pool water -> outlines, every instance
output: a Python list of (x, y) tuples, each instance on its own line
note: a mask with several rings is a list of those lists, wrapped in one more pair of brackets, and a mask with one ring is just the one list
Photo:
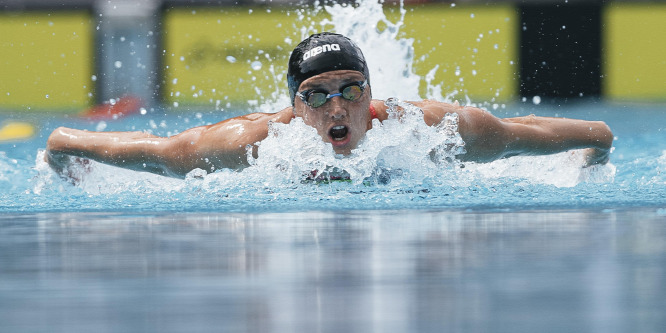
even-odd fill
[[(16, 115), (0, 113), (0, 121), (9, 120), (33, 123), (39, 129), (33, 139), (14, 142), (0, 141), (0, 213), (33, 212), (112, 211), (135, 212), (151, 211), (190, 212), (266, 212), (431, 209), (499, 210), (649, 207), (661, 208), (665, 202), (666, 177), (662, 172), (666, 167), (665, 124), (664, 105), (637, 104), (633, 105), (586, 101), (561, 105), (546, 101), (535, 106), (538, 97), (522, 103), (500, 104), (496, 101), (475, 101), (455, 92), (442, 93), (442, 87), (431, 84), (431, 79), (411, 72), (414, 63), (413, 40), (399, 37), (405, 10), (401, 5), (399, 22), (392, 22), (386, 18), (382, 4), (372, 1), (360, 1), (355, 8), (336, 5), (324, 7), (331, 17), (320, 22), (311, 21), (298, 30), (305, 36), (324, 25), (349, 36), (362, 47), (370, 65), (373, 97), (379, 99), (398, 98), (404, 100), (428, 98), (483, 107), (499, 117), (525, 116), (530, 114), (606, 121), (616, 138), (610, 164), (582, 169), (583, 154), (573, 152), (537, 157), (516, 157), (485, 164), (451, 162), (447, 159), (463, 149), (461, 140), (456, 134), (456, 120), (448, 117), (441, 126), (426, 127), (417, 109), (399, 121), (394, 119), (375, 123), (360, 146), (349, 158), (338, 158), (313, 130), (297, 118), (289, 125), (276, 124), (259, 149), (259, 157), (251, 167), (239, 172), (223, 170), (207, 175), (197, 172), (182, 180), (123, 170), (96, 163), (74, 170), (80, 180), (75, 186), (56, 176), (43, 161), (43, 151), (47, 137), (58, 125), (100, 131), (144, 131), (163, 136), (173, 135), (191, 127), (215, 123), (233, 116), (257, 111), (276, 112), (289, 105), (286, 88), (281, 96), (269, 97), (243, 109), (218, 111), (214, 106), (197, 111), (186, 107), (154, 108), (133, 116), (112, 120), (87, 120), (75, 116), (59, 117), (21, 113)], [(351, 183), (315, 184), (302, 181), (315, 170), (322, 171), (329, 167), (345, 170), (351, 175)], [(426, 96), (419, 96), (418, 87), (426, 85)], [(432, 151), (437, 151), (435, 163), (429, 158)], [(374, 69), (372, 64), (381, 64), (385, 70)], [(411, 70), (392, 71), (386, 68), (403, 68)]]
[[(515, 157), (486, 164), (443, 162), (451, 151), (442, 150), (442, 129), (425, 127), (417, 115), (375, 126), (354, 156), (342, 160), (308, 128), (299, 122), (274, 128), (273, 135), (261, 144), (261, 157), (242, 172), (223, 170), (207, 175), (196, 173), (183, 180), (124, 170), (97, 163), (78, 169), (80, 181), (74, 185), (57, 177), (42, 160), (48, 134), (59, 126), (108, 131), (144, 131), (164, 136), (256, 110), (224, 110), (158, 109), (115, 120), (88, 120), (76, 117), (23, 113), (0, 113), (0, 124), (10, 121), (31, 122), (38, 130), (33, 138), (0, 142), (0, 331), (5, 332), (184, 332), (412, 332), (658, 332), (666, 325), (666, 105), (585, 101), (561, 105), (543, 100), (543, 104), (517, 103), (501, 107), (480, 103), (498, 117), (537, 115), (605, 121), (615, 133), (614, 150), (609, 164), (582, 169), (582, 156), (576, 152), (536, 157)], [(383, 15), (377, 2), (361, 1), (359, 5), (372, 7), (360, 17), (343, 13), (331, 23), (341, 29), (349, 27), (372, 40), (365, 40), (411, 65), (409, 43), (397, 39), (399, 22), (386, 34), (367, 33)], [(421, 79), (409, 73), (403, 77), (374, 76), (376, 98), (399, 97), (410, 101)], [(303, 174), (332, 164), (351, 172), (352, 181), (327, 184), (303, 181)], [(288, 103), (264, 100), (258, 109), (277, 111)], [(444, 159), (437, 164), (426, 158), (434, 147)], [(457, 142), (455, 134), (445, 134), (449, 142)], [(448, 96), (427, 96), (448, 101)]]
[(443, 210), (385, 211), (334, 211), (299, 213), (33, 213), (0, 215), (0, 318), (3, 332), (66, 332), (83, 331), (110, 332), (144, 331), (149, 332), (313, 332), (408, 332), (575, 332), (660, 332), (666, 324), (666, 210), (643, 208), (633, 209), (538, 210), (506, 212)]
[[(96, 165), (80, 185), (74, 186), (55, 177), (38, 157), (50, 130), (62, 124), (95, 130), (100, 122), (39, 117), (40, 135), (27, 142), (3, 144), (0, 202), (0, 321), (4, 332), (133, 331), (176, 332), (232, 331), (310, 331), (537, 332), (588, 331), (598, 332), (659, 331), (666, 325), (666, 185), (662, 170), (666, 167), (663, 107), (588, 103), (568, 107), (516, 105), (504, 115), (531, 114), (606, 120), (616, 137), (610, 165), (584, 170), (570, 153), (546, 157), (513, 158), (484, 165), (467, 165), (465, 170), (444, 165), (441, 174), (427, 168), (396, 176), (383, 183), (348, 183), (318, 184), (238, 173), (179, 180)], [(164, 123), (154, 131), (159, 135), (219, 119), (216, 113), (181, 115), (149, 114), (106, 124), (108, 130), (129, 130)]]
[[(324, 144), (308, 133), (299, 138), (287, 137), (265, 145), (267, 156), (253, 167), (242, 172), (223, 170), (201, 178), (193, 177), (183, 180), (124, 170), (94, 163), (90, 171), (84, 172), (81, 183), (74, 186), (58, 178), (40, 158), (46, 139), (51, 130), (60, 125), (93, 130), (100, 128), (100, 121), (73, 120), (69, 118), (35, 118), (40, 134), (28, 141), (0, 144), (0, 212), (145, 211), (279, 212), (321, 210), (426, 209), (518, 210), (552, 208), (593, 208), (614, 209), (632, 207), (662, 207), (666, 205), (666, 140), (664, 107), (660, 105), (627, 106), (604, 103), (585, 103), (568, 106), (518, 104), (492, 112), (500, 117), (530, 114), (604, 120), (612, 129), (616, 138), (610, 164), (586, 169), (582, 168), (582, 160), (574, 152), (541, 157), (516, 157), (485, 164), (446, 165), (424, 164), (401, 165), (404, 160), (413, 161), (414, 143), (406, 140), (401, 154), (393, 145), (398, 140), (390, 130), (377, 131), (376, 138), (385, 145), (384, 150), (361, 155), (356, 159), (365, 163), (357, 167), (365, 173), (356, 178), (356, 183), (315, 184), (303, 182), (302, 173), (317, 168), (306, 161), (320, 161), (332, 156), (326, 154)], [(105, 130), (148, 130), (159, 135), (173, 134), (193, 126), (219, 121), (229, 115), (214, 112), (173, 114), (155, 112), (104, 123)], [(381, 180), (364, 177), (388, 168), (403, 172)], [(307, 132), (304, 126), (286, 128), (290, 134)], [(293, 140), (303, 140), (303, 146), (285, 144)], [(285, 156), (295, 159), (278, 163), (274, 161)], [(304, 152), (312, 146), (316, 146), (312, 156)], [(366, 165), (368, 159), (374, 159), (374, 164)], [(428, 156), (425, 149), (421, 155)]]

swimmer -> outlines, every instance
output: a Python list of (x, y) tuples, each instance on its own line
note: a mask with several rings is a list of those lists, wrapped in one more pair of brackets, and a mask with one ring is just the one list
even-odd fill
[[(249, 165), (247, 157), (249, 151), (257, 158), (258, 144), (268, 136), (270, 122), (287, 124), (298, 116), (306, 124), (316, 129), (324, 142), (330, 143), (337, 154), (348, 155), (363, 139), (375, 118), (382, 122), (388, 118), (388, 108), (382, 100), (372, 100), (372, 86), (366, 61), (359, 47), (345, 36), (326, 32), (312, 35), (300, 43), (293, 51), (289, 60), (287, 79), (292, 105), (276, 113), (255, 113), (233, 118), (211, 125), (192, 128), (171, 137), (160, 137), (140, 132), (93, 132), (62, 127), (55, 129), (48, 139), (45, 159), (58, 174), (71, 180), (69, 169), (70, 163), (87, 159), (137, 171), (145, 171), (172, 177), (182, 177), (197, 168), (210, 172), (221, 169), (242, 169)], [(583, 149), (585, 154), (585, 167), (608, 162), (614, 134), (604, 122), (531, 116), (500, 119), (479, 108), (467, 107), (430, 100), (409, 102), (422, 109), (425, 123), (430, 126), (438, 125), (448, 113), (457, 114), (459, 119), (458, 131), (465, 143), (466, 153), (456, 156), (461, 161), (487, 162), (518, 155), (541, 155)]]

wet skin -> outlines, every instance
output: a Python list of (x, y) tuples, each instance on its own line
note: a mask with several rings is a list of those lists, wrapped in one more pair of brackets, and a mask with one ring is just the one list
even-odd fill
[[(331, 98), (323, 105), (317, 108), (313, 108), (304, 103), (301, 98), (296, 96), (293, 111), (294, 115), (303, 118), (304, 123), (316, 129), (319, 134), (325, 142), (331, 143), (336, 153), (348, 155), (355, 148), (365, 135), (366, 131), (371, 128), (371, 116), (368, 110), (371, 102), (371, 90), (369, 84), (359, 99), (350, 101), (338, 96)], [(366, 80), (360, 72), (348, 70), (340, 70), (325, 73), (314, 76), (301, 83), (298, 91), (313, 90), (327, 92), (331, 94), (338, 93), (340, 88), (348, 84)], [(338, 133), (345, 133), (340, 137)]]
[[(301, 117), (306, 124), (315, 128), (324, 142), (331, 143), (336, 153), (348, 155), (358, 145), (373, 124), (368, 108), (372, 102), (380, 121), (387, 120), (387, 108), (382, 101), (371, 99), (371, 89), (369, 84), (359, 99), (351, 102), (337, 95), (318, 108), (311, 108), (297, 97), (292, 106), (275, 113), (255, 113), (233, 118), (211, 125), (192, 128), (171, 137), (161, 137), (139, 132), (91, 132), (61, 127), (55, 130), (48, 139), (45, 158), (54, 170), (64, 178), (71, 181), (70, 156), (79, 157), (138, 171), (146, 171), (173, 177), (183, 177), (189, 172), (197, 168), (210, 172), (223, 168), (240, 169), (248, 166), (247, 154), (249, 149), (254, 157), (258, 157), (258, 143), (267, 137), (270, 122), (287, 124), (295, 117)], [(486, 162), (517, 155), (536, 155), (551, 154), (574, 149), (585, 149), (585, 166), (604, 163), (608, 161), (613, 139), (612, 133), (604, 122), (531, 116), (500, 119), (481, 109), (429, 100), (409, 102), (422, 109), (425, 123), (430, 126), (437, 125), (449, 112), (459, 115), (458, 131), (466, 144), (467, 153), (457, 156), (463, 161)], [(314, 89), (334, 94), (347, 84), (365, 80), (360, 71), (340, 70), (324, 73), (310, 78), (301, 83), (299, 91)]]

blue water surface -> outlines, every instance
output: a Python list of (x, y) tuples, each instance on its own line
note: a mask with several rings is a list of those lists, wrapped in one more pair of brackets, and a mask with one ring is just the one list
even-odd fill
[[(443, 176), (415, 176), (396, 177), (388, 182), (315, 184), (281, 180), (277, 175), (248, 178), (228, 171), (221, 180), (178, 180), (137, 172), (129, 172), (106, 167), (94, 174), (93, 180), (75, 187), (53, 176), (37, 158), (52, 130), (60, 125), (91, 130), (128, 130), (147, 131), (159, 135), (172, 135), (191, 127), (216, 122), (241, 113), (178, 110), (169, 112), (155, 111), (116, 120), (94, 121), (72, 117), (49, 117), (37, 115), (2, 115), (4, 120), (31, 121), (39, 128), (39, 134), (30, 141), (0, 143), (0, 212), (125, 211), (186, 211), (273, 212), (319, 210), (433, 209), (513, 210), (524, 209), (658, 207), (666, 205), (666, 177), (662, 171), (666, 169), (666, 113), (663, 105), (625, 105), (605, 103), (581, 103), (571, 106), (519, 104), (491, 112), (500, 117), (522, 116), (531, 114), (605, 121), (612, 129), (616, 138), (611, 159), (612, 168), (605, 166), (601, 171), (583, 170), (565, 159), (509, 159), (486, 171), (486, 177), (459, 176), (456, 169), (442, 171)], [(557, 181), (571, 176), (572, 170), (587, 176), (582, 180), (560, 186)]]
[[(0, 190), (0, 331), (15, 332), (221, 332), (660, 332), (666, 324), (666, 181), (661, 171), (666, 167), (663, 107), (581, 104), (564, 108), (550, 105), (518, 106), (494, 113), (503, 117), (531, 114), (605, 120), (617, 136), (611, 161), (615, 169), (601, 169), (576, 184), (554, 182), (539, 175), (566, 178), (580, 169), (564, 156), (499, 164), (489, 169), (508, 176), (471, 178), (450, 168), (451, 177), (398, 177), (386, 183), (354, 183), (312, 184), (234, 174), (243, 181), (225, 178), (177, 180), (148, 174), (100, 168), (92, 173), (94, 178), (75, 186), (53, 177), (35, 161), (52, 128), (62, 125), (93, 130), (150, 130), (155, 134), (166, 135), (225, 118), (228, 114), (183, 112), (166, 115), (158, 112), (103, 123), (71, 118), (22, 117), (39, 125), (40, 135), (29, 141), (2, 144)], [(524, 177), (517, 177), (511, 168), (519, 168)], [(607, 170), (617, 170), (608, 179)]]
[(0, 214), (0, 331), (8, 332), (454, 332), (661, 332), (666, 325), (666, 213), (665, 209), (635, 208), (628, 210), (536, 210), (511, 212), (429, 211), (342, 211), (295, 213), (40, 213)]

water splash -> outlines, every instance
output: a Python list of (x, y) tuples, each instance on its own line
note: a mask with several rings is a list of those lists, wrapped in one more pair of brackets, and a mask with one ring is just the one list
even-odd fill
[[(365, 1), (359, 1), (356, 6), (336, 4), (324, 8), (331, 16), (330, 20), (321, 21), (322, 26), (333, 26), (334, 31), (342, 34), (355, 41), (363, 51), (369, 66), (373, 93), (373, 98), (382, 99), (398, 96), (405, 100), (420, 100), (419, 87), (422, 78), (413, 71), (414, 56), (413, 39), (398, 37), (401, 28), (404, 24), (406, 10), (401, 1), (399, 9), (401, 17), (395, 22), (390, 21), (385, 15), (382, 3), (375, 1)], [(384, 25), (383, 31), (377, 28)]]
[(390, 118), (382, 122), (374, 120), (371, 128), (355, 150), (348, 156), (336, 155), (331, 144), (324, 142), (314, 128), (307, 125), (298, 117), (289, 124), (271, 124), (269, 138), (261, 142), (258, 153), (259, 158), (251, 160), (252, 166), (240, 173), (243, 175), (263, 175), (270, 179), (282, 179), (296, 183), (305, 179), (314, 172), (315, 178), (344, 172), (354, 184), (373, 182), (385, 183), (391, 175), (400, 175), (403, 180), (423, 182), (426, 178), (435, 176), (445, 166), (454, 164), (455, 156), (464, 152), (464, 143), (457, 131), (457, 114), (448, 114), (439, 126), (427, 126), (423, 119), (423, 112), (417, 106), (394, 99), (388, 101)]
[(22, 171), (23, 170), (29, 169), (29, 165), (28, 165), (20, 160), (8, 157), (6, 153), (0, 150), (0, 188), (15, 189), (20, 188), (21, 184), (24, 180), (25, 176)]
[[(406, 10), (400, 5), (400, 18), (396, 23), (388, 20), (379, 1), (362, 0), (355, 5), (335, 5), (295, 11), (306, 23), (301, 27), (295, 27), (303, 39), (320, 28), (345, 34), (357, 43), (363, 49), (370, 67), (373, 98), (386, 99), (390, 114), (389, 119), (381, 123), (375, 119), (365, 138), (350, 156), (345, 157), (335, 154), (331, 145), (324, 142), (314, 129), (304, 124), (301, 119), (295, 119), (289, 124), (271, 124), (269, 137), (259, 144), (259, 158), (250, 160), (251, 166), (242, 171), (223, 170), (207, 175), (201, 170), (194, 170), (183, 180), (124, 170), (97, 163), (82, 167), (75, 166), (75, 171), (81, 173), (77, 187), (69, 186), (52, 173), (40, 155), (36, 160), (37, 175), (33, 182), (33, 193), (65, 191), (96, 195), (105, 194), (134, 193), (146, 196), (168, 193), (179, 193), (197, 197), (201, 193), (213, 194), (225, 198), (236, 197), (240, 200), (255, 198), (259, 200), (279, 196), (288, 200), (294, 189), (313, 191), (312, 184), (305, 181), (309, 178), (325, 179), (342, 174), (352, 182), (342, 192), (354, 191), (370, 185), (391, 189), (410, 188), (419, 185), (426, 187), (447, 187), (447, 191), (462, 187), (487, 188), (513, 182), (520, 184), (545, 184), (568, 188), (584, 182), (612, 182), (615, 174), (614, 166), (608, 165), (585, 169), (581, 168), (583, 158), (580, 152), (566, 153), (543, 157), (516, 157), (487, 164), (459, 163), (454, 157), (464, 153), (464, 142), (457, 131), (458, 121), (456, 114), (447, 115), (438, 126), (426, 126), (421, 109), (394, 97), (409, 100), (420, 100), (418, 87), (423, 81), (427, 86), (425, 97), (448, 102), (454, 95), (442, 96), (441, 86), (431, 85), (438, 68), (434, 68), (423, 78), (413, 73), (412, 66), (414, 60), (413, 39), (399, 38), (399, 32), (404, 23)], [(256, 109), (265, 112), (275, 112), (291, 104), (285, 91), (276, 88)], [(283, 86), (284, 77), (273, 64), (264, 63), (261, 70), (272, 76), (275, 87)], [(323, 9), (332, 16), (320, 22), (305, 19)]]
[[(414, 57), (413, 38), (399, 38), (400, 29), (404, 24), (407, 11), (401, 1), (399, 6), (400, 16), (398, 20), (394, 22), (387, 18), (382, 2), (367, 0), (362, 0), (354, 4), (338, 4), (319, 6), (318, 2), (311, 8), (295, 10), (295, 14), (304, 25), (293, 27), (299, 32), (301, 41), (314, 33), (328, 31), (339, 33), (348, 37), (356, 43), (363, 51), (370, 71), (371, 83), (373, 98), (381, 100), (397, 96), (404, 100), (420, 100), (419, 87), (422, 83), (427, 85), (427, 98), (435, 99), (448, 102), (453, 95), (441, 96), (441, 86), (431, 84), (434, 78), (436, 69), (429, 74), (429, 79), (424, 81), (422, 77), (416, 74), (413, 69)], [(263, 100), (257, 109), (263, 112), (273, 112), (278, 111), (291, 104), (286, 90), (280, 90), (278, 94), (271, 93), (269, 98)], [(330, 17), (317, 22), (310, 19), (317, 16), (321, 11), (325, 11)], [(278, 80), (274, 80), (276, 88), (284, 86), (283, 77)], [(278, 77), (271, 68), (271, 78)]]
[(546, 184), (558, 187), (573, 187), (582, 183), (607, 183), (613, 181), (616, 173), (616, 167), (612, 164), (600, 165), (584, 168), (584, 155), (582, 150), (576, 150), (552, 155), (538, 156), (518, 156), (507, 159), (498, 160), (491, 163), (466, 163), (467, 170), (477, 175), (478, 179), (492, 180), (497, 179), (505, 180), (512, 179), (535, 184)]

